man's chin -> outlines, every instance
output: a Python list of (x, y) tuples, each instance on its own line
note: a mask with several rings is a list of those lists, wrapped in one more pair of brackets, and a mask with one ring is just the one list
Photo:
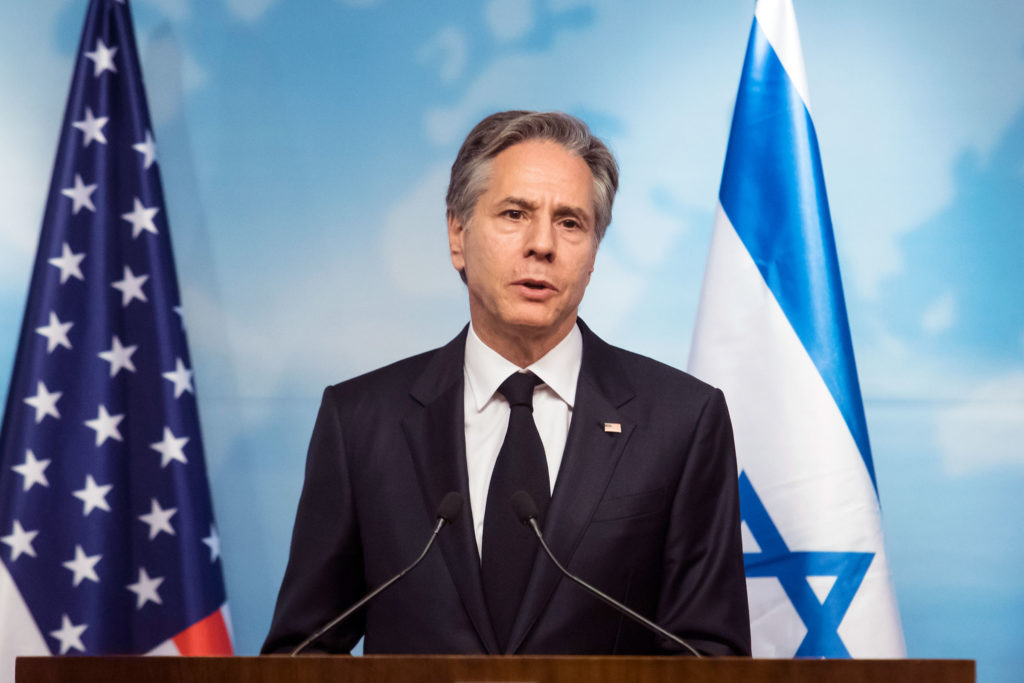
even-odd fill
[(558, 317), (551, 315), (521, 315), (508, 318), (504, 321), (506, 328), (520, 335), (538, 338), (556, 335), (564, 335), (575, 321), (576, 316), (564, 317)]
[(477, 332), (511, 339), (532, 340), (539, 341), (548, 338), (559, 339), (569, 332), (576, 319), (576, 310), (568, 311), (561, 307), (540, 304), (536, 302), (518, 302), (488, 309), (480, 306), (474, 312), (471, 299), (471, 312)]

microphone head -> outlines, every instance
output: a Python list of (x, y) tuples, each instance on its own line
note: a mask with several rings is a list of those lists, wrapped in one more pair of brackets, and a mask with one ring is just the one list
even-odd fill
[(532, 497), (526, 491), (520, 490), (514, 493), (511, 498), (512, 505), (516, 515), (520, 522), (524, 524), (528, 524), (530, 520), (539, 518), (539, 511)]
[(464, 502), (463, 496), (455, 491), (449, 491), (443, 498), (438, 508), (436, 517), (442, 519), (447, 523), (451, 523), (458, 516), (462, 509)]

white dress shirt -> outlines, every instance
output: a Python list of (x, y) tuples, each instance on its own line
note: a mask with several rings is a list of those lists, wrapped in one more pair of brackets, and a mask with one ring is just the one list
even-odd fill
[(510, 408), (506, 399), (496, 390), (515, 371), (530, 370), (544, 382), (534, 389), (533, 416), (545, 451), (550, 485), (554, 487), (566, 443), (582, 360), (582, 334), (575, 324), (562, 341), (536, 362), (523, 369), (506, 359), (481, 341), (470, 324), (465, 347), (464, 376), (464, 407), (466, 452), (471, 512), (478, 549), (481, 553), (487, 495), (492, 472), (508, 426)]

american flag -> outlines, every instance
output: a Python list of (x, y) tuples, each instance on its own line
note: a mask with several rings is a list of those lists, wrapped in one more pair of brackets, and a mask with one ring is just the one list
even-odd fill
[(231, 654), (218, 536), (209, 494), (193, 381), (154, 140), (128, 6), (123, 0), (91, 0), (75, 65), (0, 437), (0, 679), (12, 676), (14, 655), (146, 653)]

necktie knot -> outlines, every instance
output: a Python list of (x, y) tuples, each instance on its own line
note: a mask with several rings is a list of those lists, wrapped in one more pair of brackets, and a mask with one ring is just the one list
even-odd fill
[(510, 406), (526, 406), (532, 410), (533, 390), (541, 382), (540, 378), (531, 372), (515, 372), (506, 379), (497, 390), (508, 400)]

